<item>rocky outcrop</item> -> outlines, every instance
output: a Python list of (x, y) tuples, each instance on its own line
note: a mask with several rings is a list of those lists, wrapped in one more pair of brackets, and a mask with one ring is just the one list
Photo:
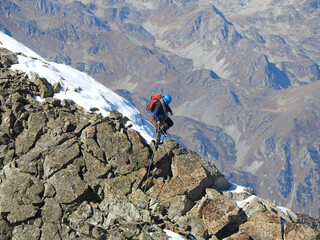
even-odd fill
[(298, 224), (292, 223), (288, 223), (285, 225), (284, 234), (284, 240), (294, 240), (313, 239), (319, 239), (319, 233), (318, 235), (308, 227), (305, 225)]
[(311, 227), (317, 231), (320, 232), (320, 216), (317, 218), (313, 218), (308, 215), (304, 214), (297, 214), (298, 220), (297, 218), (297, 223), (303, 224), (307, 225)]
[[(28, 0), (23, 1), (1, 0), (0, 12), (0, 29), (23, 43), (47, 59), (72, 66), (91, 75), (96, 79), (110, 88), (125, 93), (144, 116), (149, 117), (144, 111), (150, 93), (163, 90), (164, 83), (174, 97), (175, 127), (171, 129), (171, 133), (178, 136), (179, 142), (213, 162), (224, 172), (229, 180), (245, 185), (251, 184), (260, 195), (276, 201), (280, 205), (290, 203), (291, 209), (317, 217), (320, 213), (318, 193), (319, 145), (318, 135), (319, 129), (318, 115), (320, 79), (318, 36), (318, 1), (263, 1), (254, 0), (247, 2), (232, 0), (227, 2), (219, 0), (175, 1), (158, 0), (138, 1), (110, 1), (104, 2), (70, 1)], [(302, 26), (298, 32), (293, 26)], [(51, 94), (40, 89), (43, 94)], [(277, 91), (272, 89), (289, 89)]]
[[(146, 118), (145, 107), (150, 94), (163, 91), (164, 84), (174, 98), (175, 126), (170, 132), (179, 137), (179, 142), (210, 160), (224, 172), (229, 180), (245, 185), (250, 183), (260, 195), (276, 201), (280, 205), (290, 203), (291, 209), (317, 217), (320, 213), (318, 191), (320, 154), (319, 149), (319, 117), (313, 117), (319, 115), (320, 70), (319, 63), (320, 55), (318, 27), (319, 17), (319, 0), (302, 1), (270, 0), (262, 2), (258, 0), (244, 1), (235, 0), (225, 1), (219, 0), (175, 1), (159, 0), (137, 1), (90, 1), (2, 0), (0, 7), (0, 30), (22, 42), (48, 60), (69, 65), (87, 73), (111, 89), (130, 95), (131, 101)], [(178, 116), (184, 116), (179, 121), (183, 124), (178, 124)], [(298, 32), (294, 26), (301, 26)]]
[[(23, 72), (14, 72), (9, 69), (15, 58), (11, 52), (2, 51), (5, 57), (1, 57), (0, 90), (0, 109), (1, 113), (0, 140), (0, 239), (33, 239), (37, 240), (54, 239), (144, 239), (169, 239), (163, 230), (167, 228), (184, 236), (193, 236), (197, 239), (283, 239), (283, 235), (288, 238), (296, 233), (313, 237), (317, 234), (305, 225), (301, 227), (293, 222), (294, 218), (280, 213), (276, 207), (264, 200), (252, 201), (241, 208), (235, 202), (245, 197), (221, 192), (231, 185), (218, 170), (195, 153), (183, 148), (173, 141), (165, 141), (155, 152), (136, 131), (126, 127), (127, 118), (116, 112), (111, 112), (108, 117), (86, 112), (71, 101), (52, 98), (52, 88), (45, 79), (40, 79), (36, 76), (30, 79)], [(35, 100), (34, 96), (46, 97), (42, 104)], [(283, 220), (289, 221), (282, 229)], [(14, 59), (9, 61), (1, 59)]]

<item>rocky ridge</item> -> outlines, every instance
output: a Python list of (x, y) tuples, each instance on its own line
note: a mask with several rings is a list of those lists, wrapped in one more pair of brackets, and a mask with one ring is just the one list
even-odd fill
[[(86, 113), (82, 108), (71, 101), (52, 98), (54, 92), (59, 90), (59, 86), (51, 86), (45, 79), (34, 76), (30, 79), (25, 73), (13, 71), (9, 69), (12, 64), (17, 63), (17, 56), (8, 50), (0, 49), (0, 109), (1, 113), (0, 138), (0, 235), (2, 239), (120, 239), (168, 239), (163, 229), (169, 229), (185, 236), (192, 236), (201, 239), (317, 239), (317, 233), (306, 225), (296, 224), (296, 215), (289, 210), (287, 215), (269, 201), (254, 196), (252, 189), (240, 194), (223, 190), (228, 189), (231, 185), (216, 168), (196, 154), (181, 147), (175, 141), (166, 141), (154, 152), (139, 134), (126, 125), (128, 119), (115, 111), (105, 118), (98, 114)], [(235, 203), (253, 197), (253, 201), (243, 202), (242, 209)], [(35, 100), (35, 95), (46, 99), (43, 103)]]
[(218, 0), (198, 0), (194, 1), (180, 0), (169, 1), (165, 0), (86, 1), (30, 0), (1, 0), (0, 5), (0, 29), (21, 42), (49, 60), (70, 65), (89, 74), (99, 81), (132, 101), (142, 114), (149, 116), (144, 111), (146, 103), (152, 93), (170, 93), (174, 98), (172, 104), (175, 114), (175, 126), (171, 131), (183, 145), (196, 151), (217, 166), (229, 180), (246, 186), (250, 184), (262, 196), (283, 205), (287, 204), (296, 211), (318, 217), (320, 213), (319, 204), (319, 162), (320, 157), (318, 131), (320, 127), (319, 91), (320, 87), (318, 20), (319, 4), (312, 0), (247, 1), (233, 0), (227, 2)]

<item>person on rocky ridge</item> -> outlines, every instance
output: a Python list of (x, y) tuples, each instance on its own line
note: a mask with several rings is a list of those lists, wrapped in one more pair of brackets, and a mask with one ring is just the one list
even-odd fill
[[(155, 129), (158, 133), (159, 129), (165, 136), (167, 131), (167, 130), (173, 126), (173, 122), (168, 116), (168, 112), (170, 115), (174, 115), (169, 105), (170, 104), (172, 99), (170, 95), (166, 93), (160, 100), (155, 103), (153, 115), (153, 122)], [(161, 140), (156, 137), (156, 140)]]

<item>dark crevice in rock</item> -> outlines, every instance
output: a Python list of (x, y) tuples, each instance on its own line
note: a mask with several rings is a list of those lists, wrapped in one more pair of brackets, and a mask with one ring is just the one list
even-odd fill
[(78, 174), (81, 180), (84, 180), (85, 167), (79, 169), (81, 170), (78, 172)]
[(101, 198), (99, 195), (99, 185), (98, 187), (97, 185), (95, 190), (93, 189), (89, 186), (88, 189), (89, 187), (89, 191), (91, 196), (88, 198), (87, 199), (88, 202), (96, 203), (97, 204), (101, 203), (102, 199), (103, 201), (103, 195)]

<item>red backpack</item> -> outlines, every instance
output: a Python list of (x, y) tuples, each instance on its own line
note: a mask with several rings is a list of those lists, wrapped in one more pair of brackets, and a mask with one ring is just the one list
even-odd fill
[(149, 103), (147, 107), (147, 111), (148, 110), (152, 112), (154, 111), (155, 103), (159, 101), (162, 97), (162, 95), (160, 94), (155, 94), (151, 96)]

